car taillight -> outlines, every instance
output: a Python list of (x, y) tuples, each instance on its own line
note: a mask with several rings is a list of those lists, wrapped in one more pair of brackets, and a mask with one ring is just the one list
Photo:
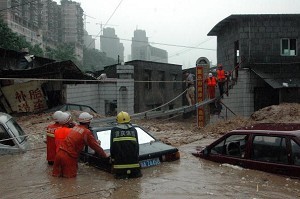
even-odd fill
[(180, 159), (180, 154), (178, 150), (177, 152), (169, 154), (163, 155), (162, 157), (162, 161), (172, 161)]

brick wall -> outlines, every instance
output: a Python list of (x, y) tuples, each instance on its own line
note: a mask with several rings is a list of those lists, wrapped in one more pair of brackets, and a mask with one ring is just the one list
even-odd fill
[[(79, 104), (88, 105), (95, 109), (100, 115), (114, 114), (121, 111), (125, 111), (131, 114), (135, 113), (134, 112), (134, 82), (133, 78), (134, 66), (130, 65), (118, 65), (117, 68), (118, 79), (112, 78), (108, 78), (103, 81), (101, 81), (97, 84), (69, 84), (65, 85), (66, 92), (64, 97), (65, 97), (67, 103), (74, 103)], [(110, 105), (115, 103), (117, 106), (117, 110), (114, 112), (112, 112)]]
[(66, 87), (66, 91), (65, 98), (67, 103), (71, 103), (87, 105), (92, 107), (93, 108), (100, 114), (105, 115), (105, 101), (112, 101), (116, 99), (117, 99), (117, 97), (116, 82), (108, 82), (110, 83), (88, 84), (67, 84)]
[[(233, 89), (229, 90), (229, 96), (223, 95), (226, 97), (221, 101), (237, 115), (240, 116), (248, 117), (254, 112), (253, 108), (254, 100), (253, 86), (253, 81), (257, 81), (251, 77), (251, 73), (249, 69), (241, 69), (239, 72), (239, 77), (237, 82), (233, 87)], [(227, 115), (230, 119), (230, 117), (235, 116), (228, 110)], [(225, 115), (226, 109), (223, 105), (222, 114), (223, 115)]]

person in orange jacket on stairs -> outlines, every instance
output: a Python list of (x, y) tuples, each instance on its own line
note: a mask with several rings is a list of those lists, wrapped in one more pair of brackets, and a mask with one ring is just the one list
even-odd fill
[(217, 79), (211, 74), (213, 73), (209, 73), (208, 76), (208, 77), (205, 81), (207, 85), (208, 93), (208, 97), (211, 99), (215, 98), (215, 91), (217, 83)]
[(217, 73), (217, 77), (218, 85), (221, 99), (222, 98), (223, 98), (224, 91), (224, 87), (226, 79), (226, 73), (224, 69), (223, 70), (223, 66), (222, 64), (218, 64), (218, 67), (216, 71)]

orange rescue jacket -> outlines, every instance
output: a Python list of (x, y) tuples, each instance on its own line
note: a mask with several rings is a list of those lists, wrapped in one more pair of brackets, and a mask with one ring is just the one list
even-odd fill
[(216, 86), (217, 81), (215, 77), (208, 77), (207, 80), (207, 85), (210, 86)]
[(55, 136), (55, 143), (56, 147), (56, 151), (57, 153), (62, 142), (63, 141), (64, 141), (66, 137), (67, 137), (71, 130), (70, 128), (63, 126), (63, 127), (56, 129), (54, 134)]
[(225, 72), (222, 68), (221, 70), (217, 70), (217, 76), (218, 80), (225, 80)]

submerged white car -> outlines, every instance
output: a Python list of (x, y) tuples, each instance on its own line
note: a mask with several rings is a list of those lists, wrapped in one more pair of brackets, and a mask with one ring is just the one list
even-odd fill
[[(141, 168), (144, 168), (158, 165), (162, 162), (169, 162), (181, 159), (180, 156), (179, 150), (175, 147), (166, 144), (160, 141), (154, 137), (147, 131), (140, 126), (136, 125), (132, 125), (136, 128), (138, 134), (139, 150), (139, 160)], [(103, 158), (97, 155), (90, 147), (86, 146), (82, 152), (81, 151), (80, 160), (105, 171), (114, 172), (108, 158)], [(111, 125), (99, 127), (91, 127), (90, 130), (92, 131), (93, 135), (96, 139), (101, 141), (101, 146), (107, 154), (110, 154), (110, 148), (111, 130), (115, 124), (111, 124)]]
[(25, 133), (15, 120), (14, 121), (13, 117), (8, 114), (1, 112), (0, 113), (0, 155), (24, 152), (27, 150), (28, 146), (27, 139)]

